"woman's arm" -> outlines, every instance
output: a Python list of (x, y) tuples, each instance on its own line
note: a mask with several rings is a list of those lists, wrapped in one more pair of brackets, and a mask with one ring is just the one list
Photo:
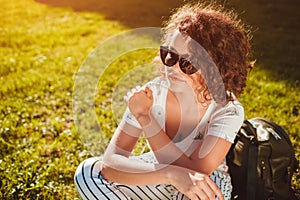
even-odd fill
[[(187, 196), (191, 199), (205, 198), (208, 199), (214, 199), (217, 195), (219, 199), (223, 199), (221, 191), (209, 177), (209, 176), (183, 167), (172, 165), (146, 163), (141, 161), (128, 159), (128, 157), (138, 138), (132, 135), (140, 134), (140, 130), (129, 126), (131, 125), (126, 124), (127, 127), (125, 131), (120, 128), (117, 129), (105, 153), (102, 168), (102, 175), (108, 180), (128, 185), (145, 185), (168, 184), (175, 186), (178, 190)], [(126, 131), (131, 130), (130, 134)]]
[(231, 145), (231, 143), (221, 138), (214, 136), (209, 136), (205, 137), (199, 146), (195, 149), (193, 154), (189, 157), (184, 154), (173, 142), (164, 131), (160, 127), (154, 118), (153, 118), (151, 114), (137, 118), (144, 131), (148, 141), (158, 160), (162, 163), (169, 163), (175, 165), (180, 166), (194, 170), (202, 173), (209, 174), (213, 172), (219, 165), (225, 157)]
[(165, 171), (166, 165), (147, 163), (137, 160), (129, 159), (130, 154), (136, 143), (138, 139), (141, 134), (141, 130), (130, 125), (126, 123), (121, 123), (115, 132), (104, 154), (103, 163), (103, 167), (102, 172), (103, 176), (109, 180), (120, 183), (131, 185), (139, 185), (154, 184), (165, 183), (169, 182), (168, 175)]

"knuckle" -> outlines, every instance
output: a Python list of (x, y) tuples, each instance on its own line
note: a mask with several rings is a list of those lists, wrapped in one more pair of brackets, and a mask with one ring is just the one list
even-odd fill
[(200, 186), (204, 184), (205, 182), (202, 178), (201, 180), (197, 180), (196, 183), (196, 184)]
[(196, 194), (199, 190), (199, 188), (197, 187), (193, 187), (191, 190), (192, 195), (193, 194)]
[(195, 194), (191, 191), (189, 191), (185, 194), (190, 197), (195, 196), (192, 194)]

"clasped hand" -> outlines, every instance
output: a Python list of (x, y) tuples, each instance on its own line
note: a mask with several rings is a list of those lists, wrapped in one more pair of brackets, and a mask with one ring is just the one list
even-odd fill
[(220, 190), (216, 184), (212, 181), (208, 175), (190, 170), (185, 168), (185, 169), (178, 170), (174, 173), (172, 184), (173, 185), (182, 193), (186, 195), (189, 199), (194, 200), (215, 200), (217, 196), (218, 200), (224, 200), (224, 198)]

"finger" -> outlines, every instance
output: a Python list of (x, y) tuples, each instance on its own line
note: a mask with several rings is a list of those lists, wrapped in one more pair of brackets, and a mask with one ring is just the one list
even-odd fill
[[(209, 185), (209, 184), (203, 181), (197, 183), (198, 186), (197, 195), (202, 198), (199, 199), (206, 199), (215, 200), (215, 197), (216, 195), (212, 188)], [(200, 195), (202, 196), (199, 196)]]
[[(194, 193), (188, 193), (190, 194), (185, 194), (185, 197), (186, 195), (189, 199), (194, 200), (199, 200), (200, 198)], [(183, 199), (183, 196), (182, 197)], [(184, 199), (185, 199), (185, 198), (184, 197)]]
[(207, 183), (211, 189), (212, 189), (214, 193), (218, 198), (218, 200), (224, 200), (223, 194), (222, 193), (220, 189), (216, 184), (215, 182), (211, 180), (209, 176), (206, 177)]
[(145, 89), (146, 93), (149, 98), (152, 98), (152, 90), (147, 86)]
[(216, 199), (212, 199), (207, 196), (206, 192), (203, 192), (205, 191), (201, 189), (197, 189), (196, 194), (198, 198), (197, 199), (205, 200), (204, 199), (214, 200)]

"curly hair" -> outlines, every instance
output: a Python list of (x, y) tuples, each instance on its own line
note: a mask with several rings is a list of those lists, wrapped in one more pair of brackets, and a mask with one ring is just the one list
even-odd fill
[[(246, 85), (246, 80), (248, 72), (252, 69), (254, 62), (249, 61), (251, 47), (250, 46), (250, 33), (241, 22), (233, 11), (226, 11), (223, 7), (210, 4), (208, 5), (197, 3), (195, 4), (188, 4), (176, 10), (175, 11), (164, 25), (164, 38), (165, 42), (168, 42), (168, 35), (172, 35), (175, 30), (179, 30), (183, 35), (187, 35), (191, 39), (188, 43), (188, 48), (196, 57), (196, 63), (199, 64), (201, 76), (197, 76), (197, 80), (194, 80), (197, 84), (195, 91), (199, 96), (202, 92), (202, 96), (208, 101), (212, 97), (216, 100), (220, 100), (226, 98), (226, 102), (234, 100), (232, 93), (237, 97), (242, 93)], [(211, 66), (211, 62), (203, 62), (207, 54), (217, 67), (213, 67), (218, 71), (218, 77)], [(193, 44), (192, 40), (195, 41), (203, 47), (200, 49)], [(220, 92), (220, 87), (219, 87), (221, 81), (223, 85), (223, 89), (227, 92)], [(204, 81), (209, 80), (210, 84)], [(215, 87), (210, 87), (209, 85), (213, 85)]]

